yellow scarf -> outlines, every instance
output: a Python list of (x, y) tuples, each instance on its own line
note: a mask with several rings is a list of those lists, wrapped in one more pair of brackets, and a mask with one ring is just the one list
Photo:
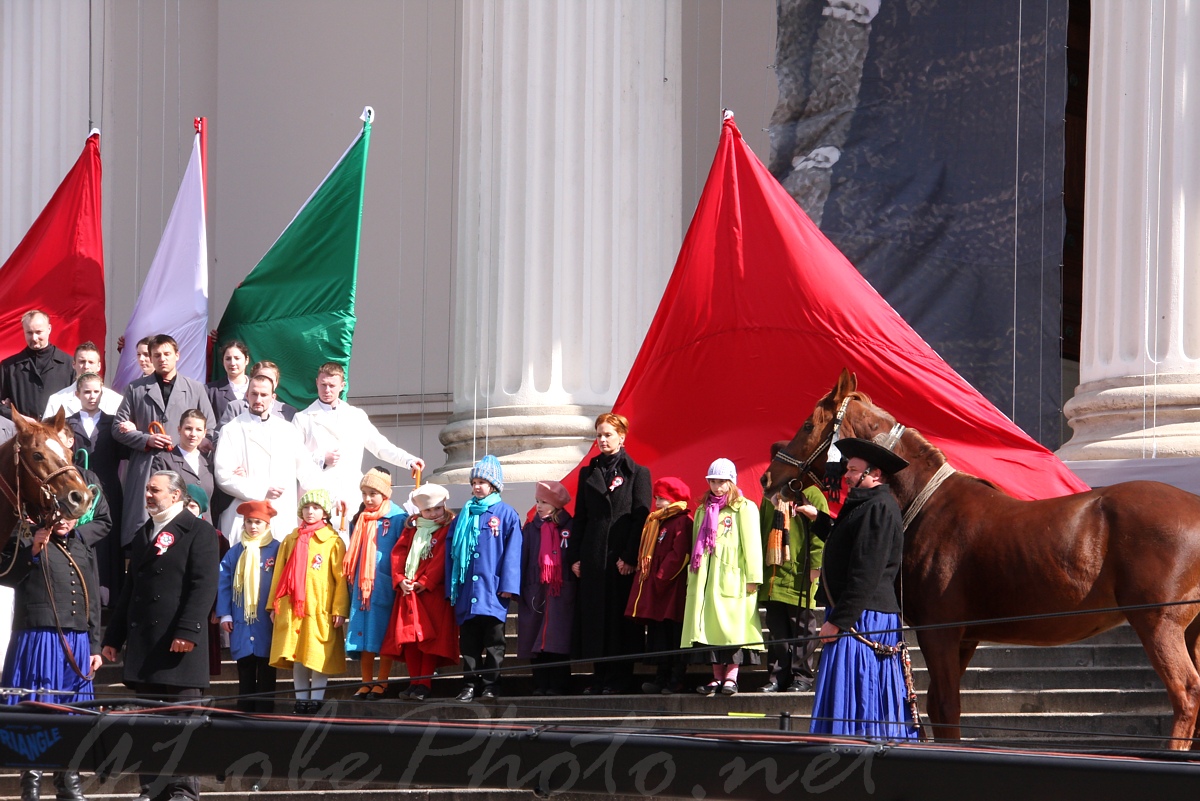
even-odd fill
[(656, 510), (649, 515), (643, 529), (640, 542), (638, 566), (641, 581), (645, 581), (655, 550), (658, 536), (661, 526), (664, 521), (687, 511), (687, 504), (682, 501), (674, 502), (660, 510)]
[(243, 614), (246, 624), (252, 624), (257, 620), (260, 585), (261, 561), (261, 546), (272, 539), (271, 529), (267, 527), (261, 535), (252, 539), (244, 529), (241, 541), (244, 549), (238, 560), (233, 578), (234, 598), (235, 603), (243, 608)]

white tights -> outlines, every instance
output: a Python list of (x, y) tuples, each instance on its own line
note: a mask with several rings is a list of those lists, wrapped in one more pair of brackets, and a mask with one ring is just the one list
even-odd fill
[(323, 700), (328, 680), (327, 675), (309, 668), (299, 663), (294, 663), (293, 668), (294, 688), (295, 686), (297, 700)]

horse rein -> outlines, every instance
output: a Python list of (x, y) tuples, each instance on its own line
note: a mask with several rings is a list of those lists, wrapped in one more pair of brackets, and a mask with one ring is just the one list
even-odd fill
[[(74, 656), (60, 622), (49, 571), (49, 557), (47, 552), (47, 557), (43, 564), (42, 574), (45, 582), (56, 629), (62, 649), (72, 670), (84, 681), (91, 681), (95, 675), (95, 671), (85, 674), (79, 666)], [(54, 544), (67, 559), (71, 567), (79, 578), (80, 586), (83, 592), (85, 605), (85, 617), (90, 623), (90, 598), (83, 572), (70, 553), (65, 543), (58, 541), (51, 537), (50, 542)]]
[[(21, 457), (22, 445), (14, 440), (14, 463), (18, 468), (15, 472), (15, 488), (0, 474), (0, 489), (11, 504), (21, 526), (28, 526), (25, 522), (29, 517), (26, 506), (20, 500), (21, 478), (22, 467), (36, 483), (45, 501), (52, 502), (58, 500), (49, 488), (49, 482), (70, 470), (78, 471), (77, 466), (70, 462), (52, 471), (43, 478), (39, 478), (33, 470)], [(51, 510), (48, 523), (43, 517), (40, 521), (47, 525), (52, 525), (63, 516), (56, 506)]]
[[(782, 449), (773, 454), (773, 458), (798, 469), (801, 478), (807, 475), (815, 485), (820, 486), (822, 481), (812, 470), (812, 466), (820, 455), (828, 451), (840, 429), (849, 403), (852, 398), (847, 396), (840, 405), (835, 416), (833, 425), (817, 447), (809, 457), (802, 461), (792, 456)], [(788, 488), (798, 495), (800, 491), (794, 485), (797, 479), (790, 479), (787, 484)]]

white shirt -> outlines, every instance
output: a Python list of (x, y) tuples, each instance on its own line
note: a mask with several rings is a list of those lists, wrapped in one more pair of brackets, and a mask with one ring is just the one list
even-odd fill
[[(77, 388), (73, 384), (52, 394), (48, 399), (46, 408), (41, 419), (49, 418), (56, 414), (59, 408), (64, 408), (64, 416), (69, 416), (81, 410), (81, 404), (75, 393)], [(105, 385), (102, 389), (99, 405), (100, 410), (111, 415), (115, 415), (121, 404), (123, 396)]]
[(93, 413), (89, 413), (80, 409), (80, 418), (83, 428), (89, 439), (94, 438), (96, 427), (98, 426), (101, 412), (98, 410)]
[[(300, 431), (313, 463), (322, 472), (322, 485), (330, 491), (335, 501), (345, 501), (349, 510), (356, 510), (361, 502), (362, 461), (364, 450), (368, 450), (381, 461), (409, 469), (416, 457), (391, 443), (370, 421), (366, 413), (344, 401), (339, 402), (335, 408), (318, 400), (304, 410), (296, 414), (292, 422)], [(336, 448), (341, 457), (335, 466), (325, 466), (325, 453)]]

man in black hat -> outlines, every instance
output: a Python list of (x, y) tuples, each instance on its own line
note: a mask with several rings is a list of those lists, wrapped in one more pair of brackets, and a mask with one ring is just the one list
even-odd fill
[[(877, 657), (869, 642), (892, 648), (899, 642), (900, 606), (894, 590), (904, 548), (901, 509), (887, 484), (887, 477), (907, 467), (907, 462), (889, 449), (868, 439), (848, 438), (837, 441), (837, 448), (848, 459), (844, 479), (848, 492), (837, 520), (809, 505), (798, 507), (798, 512), (814, 522), (817, 535), (825, 539), (821, 586), (829, 602), (828, 616), (819, 633), (824, 643), (813, 710), (812, 733), (891, 738), (915, 737), (904, 702), (906, 691), (898, 656)], [(880, 669), (856, 673), (848, 671), (847, 665), (872, 664), (883, 659)]]

